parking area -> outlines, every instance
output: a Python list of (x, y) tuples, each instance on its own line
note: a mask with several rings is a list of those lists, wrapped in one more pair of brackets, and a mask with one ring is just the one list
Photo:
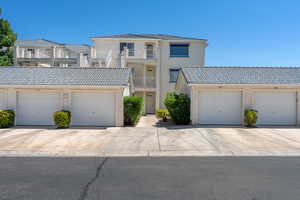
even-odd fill
[(300, 156), (300, 129), (296, 127), (254, 128), (251, 129), (239, 127), (202, 127), (190, 126), (178, 127), (135, 127), (113, 128), (86, 128), (56, 129), (49, 127), (20, 127), (0, 130), (0, 156), (101, 156)]

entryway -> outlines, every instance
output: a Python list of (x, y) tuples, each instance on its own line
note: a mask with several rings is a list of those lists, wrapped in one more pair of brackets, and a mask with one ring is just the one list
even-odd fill
[(153, 92), (146, 92), (146, 100), (145, 98), (146, 105), (145, 103), (146, 110), (146, 114), (151, 114), (155, 113), (155, 93)]
[(147, 92), (139, 91), (135, 93), (135, 96), (138, 96), (143, 98), (144, 100), (144, 114), (154, 114), (155, 112), (156, 97), (156, 93), (154, 92)]

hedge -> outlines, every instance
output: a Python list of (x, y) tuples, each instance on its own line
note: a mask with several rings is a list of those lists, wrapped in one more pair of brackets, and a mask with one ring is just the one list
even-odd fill
[(124, 97), (124, 124), (127, 125), (136, 125), (138, 122), (142, 114), (144, 105), (144, 101), (142, 97), (132, 96), (126, 96), (128, 97)]
[(178, 125), (186, 125), (190, 123), (190, 98), (185, 94), (178, 94), (174, 92), (170, 92), (169, 94), (168, 92), (164, 102), (166, 107), (168, 110), (170, 114), (172, 120)]
[(15, 118), (15, 114), (13, 110), (0, 110), (0, 128), (6, 128), (14, 126)]
[(53, 114), (53, 117), (55, 125), (59, 128), (68, 128), (70, 126), (71, 120), (71, 112), (67, 110), (60, 110), (62, 111), (58, 111)]

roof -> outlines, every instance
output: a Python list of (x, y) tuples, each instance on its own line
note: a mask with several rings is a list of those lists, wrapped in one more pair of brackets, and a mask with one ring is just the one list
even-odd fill
[(62, 43), (59, 43), (52, 41), (44, 39), (40, 39), (24, 40), (19, 39), (17, 40), (16, 40), (15, 44), (21, 46), (48, 46), (63, 45)]
[(117, 38), (124, 39), (122, 38), (135, 39), (150, 39), (167, 40), (202, 40), (206, 41), (206, 39), (202, 39), (189, 37), (176, 36), (172, 35), (162, 34), (133, 34), (127, 33), (129, 34), (120, 34), (110, 35), (94, 37), (95, 38)]
[(44, 39), (38, 39), (24, 40), (18, 39), (15, 44), (15, 45), (24, 46), (65, 46), (66, 48), (77, 49), (87, 49), (91, 46), (90, 45), (84, 44), (68, 44), (60, 43)]
[(182, 68), (182, 72), (188, 84), (266, 84), (285, 85), (292, 84), (290, 85), (300, 84), (300, 68), (296, 67), (195, 67), (191, 68)]
[(52, 68), (40, 67), (18, 67), (13, 66), (9, 67), (0, 67), (0, 85), (35, 85), (70, 86), (127, 86), (129, 82), (131, 71), (129, 68), (58, 68), (50, 67)]

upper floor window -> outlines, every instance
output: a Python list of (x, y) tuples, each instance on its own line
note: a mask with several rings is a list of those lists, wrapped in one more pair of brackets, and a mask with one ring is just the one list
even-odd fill
[(29, 48), (27, 50), (27, 57), (34, 57), (35, 55), (35, 49)]
[(174, 44), (170, 44), (170, 57), (189, 57), (189, 44), (185, 44), (173, 43)]
[(134, 56), (134, 43), (127, 43), (123, 42), (125, 43), (120, 43), (120, 52), (123, 52), (126, 47), (128, 50), (128, 56)]
[(181, 69), (171, 69), (169, 70), (170, 74), (170, 78), (169, 82), (171, 83), (175, 83), (177, 80), (178, 74), (179, 76), (179, 70)]

